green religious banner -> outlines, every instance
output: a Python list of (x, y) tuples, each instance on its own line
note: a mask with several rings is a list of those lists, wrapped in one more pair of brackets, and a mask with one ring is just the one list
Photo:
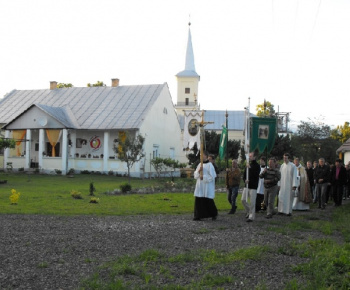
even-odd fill
[(224, 125), (223, 127), (222, 132), (220, 139), (219, 152), (220, 159), (224, 160), (226, 153), (226, 149), (228, 136), (227, 133), (227, 129)]
[(262, 118), (252, 117), (252, 127), (250, 139), (251, 140), (250, 145), (250, 151), (256, 150), (257, 148), (259, 152), (264, 152), (265, 148), (268, 154), (271, 151), (274, 145), (276, 134), (276, 118)]

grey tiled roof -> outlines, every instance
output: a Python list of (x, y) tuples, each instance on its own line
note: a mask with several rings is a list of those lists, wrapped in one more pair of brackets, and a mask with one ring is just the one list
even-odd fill
[(160, 94), (163, 89), (168, 84), (141, 85), (110, 87), (81, 87), (65, 88), (50, 90), (14, 90), (0, 100), (0, 123), (8, 123), (16, 118), (34, 104), (61, 122), (66, 125), (78, 127), (82, 129), (135, 129), (139, 128), (144, 118)]
[(74, 128), (78, 129), (80, 127), (78, 123), (73, 114), (68, 106), (62, 107), (53, 107), (45, 105), (39, 104), (35, 104), (36, 106), (54, 118), (68, 128)]

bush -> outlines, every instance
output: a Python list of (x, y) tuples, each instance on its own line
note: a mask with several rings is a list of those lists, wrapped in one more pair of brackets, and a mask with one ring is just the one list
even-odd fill
[(94, 193), (96, 190), (92, 181), (89, 186), (89, 194), (90, 196), (94, 196)]
[(20, 172), (23, 172), (24, 171), (24, 167), (20, 167), (22, 168), (18, 168), (19, 173)]
[(130, 189), (132, 188), (130, 184), (126, 183), (124, 183), (120, 185), (120, 188), (123, 193), (125, 193), (132, 190)]
[(73, 175), (75, 172), (74, 168), (70, 168), (68, 172), (68, 175)]
[(114, 174), (113, 170), (110, 170), (108, 173), (108, 175), (113, 176)]
[(91, 198), (89, 203), (98, 203), (99, 202), (99, 198), (93, 197)]
[(55, 169), (56, 174), (60, 175), (62, 172), (61, 170), (57, 169)]
[(18, 192), (14, 189), (12, 189), (11, 192), (11, 194), (9, 198), (11, 202), (11, 205), (16, 205), (18, 202), (20, 196), (20, 192)]
[(80, 192), (76, 190), (72, 190), (71, 192), (71, 196), (75, 199), (82, 199), (81, 192)]
[(183, 178), (187, 178), (187, 176), (186, 172), (181, 172), (181, 173), (180, 177)]
[(81, 174), (90, 174), (90, 171), (88, 170), (83, 170), (82, 169)]

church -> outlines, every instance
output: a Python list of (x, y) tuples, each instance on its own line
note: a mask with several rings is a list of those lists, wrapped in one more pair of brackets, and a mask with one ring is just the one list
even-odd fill
[[(199, 92), (198, 92), (200, 77), (195, 68), (194, 54), (193, 49), (191, 31), (190, 27), (191, 23), (189, 23), (188, 37), (185, 64), (185, 69), (176, 75), (177, 81), (177, 102), (175, 105), (176, 110), (182, 130), (188, 125), (185, 121), (185, 115), (191, 112), (193, 113), (202, 110), (198, 100)], [(234, 111), (232, 110), (228, 111), (220, 110), (208, 110), (204, 109), (205, 121), (211, 122), (205, 126), (205, 130), (214, 131), (218, 134), (221, 134), (222, 130), (222, 125), (226, 125), (226, 114), (227, 118), (228, 140), (244, 141), (244, 137), (243, 132), (244, 128), (245, 110), (241, 110)]]
[[(198, 100), (198, 90), (200, 78), (195, 68), (190, 26), (189, 28), (186, 54), (185, 69), (177, 74), (177, 101), (174, 106), (167, 83), (160, 84), (123, 86), (119, 84), (119, 79), (111, 79), (111, 87), (85, 87), (57, 88), (57, 82), (51, 81), (49, 89), (35, 90), (13, 90), (0, 101), (0, 125), (5, 138), (12, 138), (16, 140), (16, 148), (4, 150), (2, 168), (15, 170), (32, 168), (44, 173), (60, 172), (65, 175), (72, 169), (77, 172), (86, 170), (104, 173), (123, 174), (127, 172), (126, 163), (119, 160), (116, 151), (119, 142), (128, 134), (134, 137), (139, 134), (145, 137), (144, 148), (145, 157), (133, 166), (130, 173), (134, 177), (147, 177), (156, 173), (150, 162), (154, 157), (171, 158), (183, 162), (187, 162), (182, 142), (186, 112), (201, 110)], [(213, 130), (220, 134), (228, 114), (228, 139), (243, 140), (244, 111), (225, 111), (205, 110), (205, 119), (212, 122), (206, 126), (205, 130)]]

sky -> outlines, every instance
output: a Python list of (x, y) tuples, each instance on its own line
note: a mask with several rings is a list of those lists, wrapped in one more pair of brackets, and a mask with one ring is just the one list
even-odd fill
[(215, 1), (199, 0), (49, 0), (0, 0), (0, 98), (13, 90), (49, 89), (49, 82), (71, 83), (76, 87), (84, 87), (89, 83), (102, 81), (110, 87), (112, 78), (119, 78), (122, 85), (158, 84), (167, 83), (174, 102), (176, 103), (177, 85), (175, 75), (185, 68), (185, 57), (190, 20), (196, 70), (200, 77), (198, 100), (202, 110), (242, 110), (249, 105), (251, 113), (256, 113), (256, 105), (269, 100), (278, 112), (290, 112), (290, 128), (296, 129), (300, 121), (319, 121), (334, 127), (350, 120), (350, 0), (219, 0)]

